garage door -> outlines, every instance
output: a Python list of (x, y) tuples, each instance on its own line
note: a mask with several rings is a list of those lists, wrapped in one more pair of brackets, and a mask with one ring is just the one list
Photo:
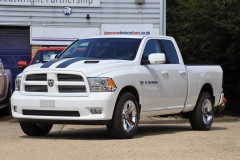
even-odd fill
[(10, 69), (12, 73), (12, 80), (13, 80), (12, 84), (13, 84), (12, 88), (15, 88), (14, 83), (16, 75), (17, 75), (23, 71), (19, 69), (17, 67), (17, 62), (20, 61), (26, 61), (29, 63), (31, 59), (31, 55), (30, 36), (30, 28), (28, 27), (16, 27), (4, 26), (0, 26), (0, 57), (3, 63), (5, 69)]

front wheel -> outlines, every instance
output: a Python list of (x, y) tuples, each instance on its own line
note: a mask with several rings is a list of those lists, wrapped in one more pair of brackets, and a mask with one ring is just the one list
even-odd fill
[(112, 120), (111, 120), (107, 126), (108, 132), (115, 138), (124, 139), (128, 139), (132, 138), (135, 134), (137, 130), (139, 122), (139, 106), (135, 97), (132, 93), (128, 92), (126, 92), (121, 95), (116, 104), (115, 109)]
[(53, 125), (54, 124), (50, 124), (34, 123), (20, 123), (21, 128), (24, 133), (29, 136), (43, 136), (47, 134), (48, 134), (51, 129)]
[(189, 115), (189, 119), (191, 126), (194, 130), (209, 130), (211, 127), (213, 122), (214, 114), (213, 106), (213, 102), (212, 98), (210, 94), (206, 92), (201, 92), (198, 99), (197, 103), (193, 111), (191, 111)]

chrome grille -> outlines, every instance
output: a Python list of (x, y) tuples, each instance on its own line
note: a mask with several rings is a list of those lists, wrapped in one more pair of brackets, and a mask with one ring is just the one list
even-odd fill
[(81, 75), (67, 74), (57, 74), (58, 80), (59, 81), (76, 81), (83, 82), (84, 81), (82, 76)]
[(29, 75), (26, 77), (26, 81), (47, 81), (47, 74), (31, 74), (33, 75)]

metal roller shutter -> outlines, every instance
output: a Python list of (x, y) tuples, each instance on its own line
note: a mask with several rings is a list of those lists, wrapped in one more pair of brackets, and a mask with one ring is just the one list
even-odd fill
[(14, 83), (16, 75), (17, 75), (23, 71), (19, 69), (18, 70), (17, 65), (18, 61), (26, 61), (29, 63), (31, 59), (31, 55), (30, 36), (30, 28), (25, 26), (21, 27), (11, 26), (0, 26), (0, 57), (3, 63), (5, 69), (10, 69), (12, 73), (12, 88), (15, 88)]

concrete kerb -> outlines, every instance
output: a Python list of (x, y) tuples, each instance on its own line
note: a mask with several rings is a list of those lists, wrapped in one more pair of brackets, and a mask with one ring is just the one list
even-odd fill
[[(179, 118), (177, 119), (173, 117), (162, 118), (154, 117), (141, 116), (140, 118), (140, 122), (138, 123), (143, 124), (174, 124), (185, 123), (189, 123), (189, 120), (187, 119)], [(225, 117), (218, 118), (214, 118), (214, 122), (236, 122), (240, 121), (240, 118), (238, 117), (225, 116)]]

